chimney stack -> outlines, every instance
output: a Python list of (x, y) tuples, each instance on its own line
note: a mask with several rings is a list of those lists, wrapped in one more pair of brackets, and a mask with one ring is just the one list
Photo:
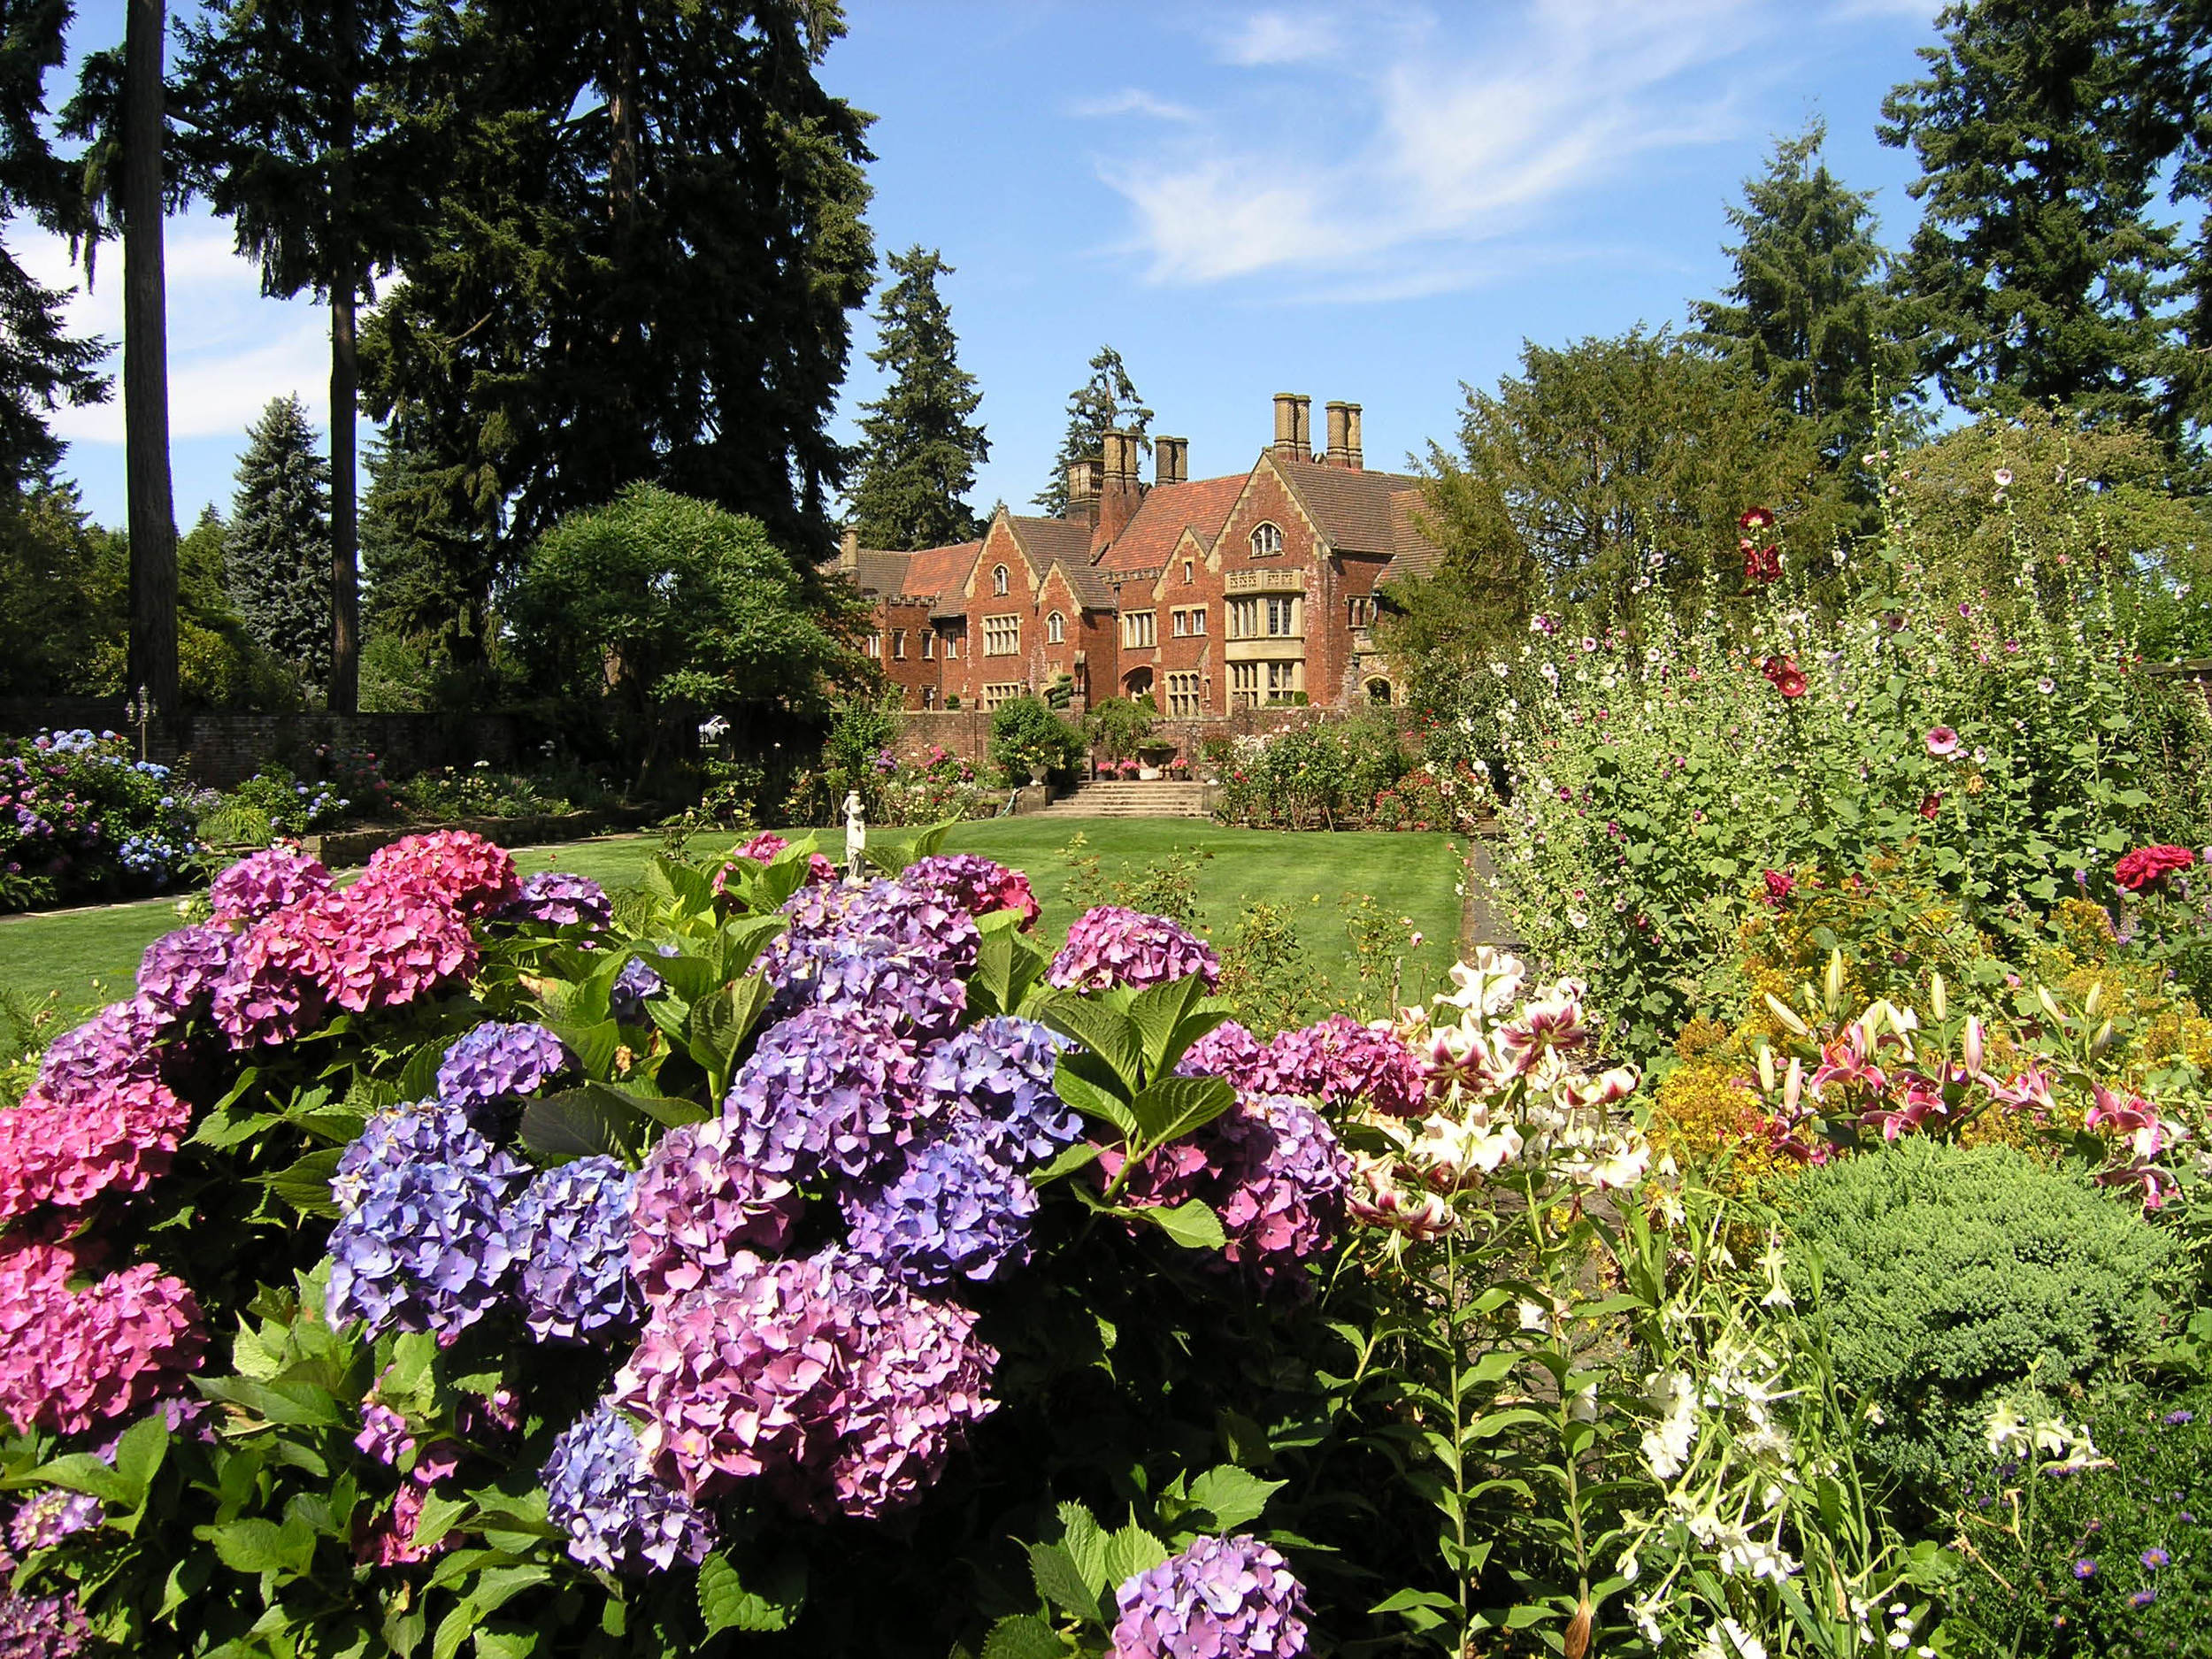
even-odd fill
[(1180, 484), (1187, 481), (1187, 455), (1188, 441), (1184, 437), (1163, 437), (1155, 438), (1156, 483), (1159, 485)]
[(1145, 491), (1139, 477), (1140, 442), (1135, 434), (1110, 430), (1103, 438), (1102, 483), (1098, 495), (1096, 516), (1093, 522), (1092, 547), (1094, 558), (1104, 550), (1135, 516)]
[(1305, 394), (1294, 396), (1294, 430), (1292, 451), (1297, 459), (1309, 460), (1313, 458), (1310, 416), (1311, 398)]
[(842, 532), (836, 567), (839, 571), (849, 573), (856, 569), (856, 556), (858, 549), (857, 528), (849, 526)]
[(1296, 406), (1299, 401), (1298, 395), (1279, 393), (1273, 396), (1274, 416), (1274, 434), (1271, 448), (1277, 456), (1288, 456), (1296, 449), (1298, 420)]
[(1066, 516), (1069, 520), (1094, 526), (1098, 519), (1102, 465), (1099, 459), (1087, 458), (1072, 463), (1069, 468), (1067, 487), (1068, 503)]
[(1332, 402), (1326, 405), (1327, 430), (1327, 463), (1351, 470), (1363, 470), (1361, 427), (1362, 409), (1360, 404), (1340, 402)]

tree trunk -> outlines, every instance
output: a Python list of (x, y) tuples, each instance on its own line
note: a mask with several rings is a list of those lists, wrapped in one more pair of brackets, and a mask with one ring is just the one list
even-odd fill
[(159, 714), (174, 714), (179, 704), (176, 530), (169, 448), (163, 185), (165, 0), (127, 0), (119, 202), (123, 224), (124, 300), (124, 382), (129, 574), (128, 690), (143, 689)]
[(609, 114), (612, 137), (611, 160), (611, 213), (617, 225), (626, 233), (634, 222), (638, 180), (637, 95), (639, 26), (634, 5), (627, 0), (617, 7), (614, 76), (609, 95)]
[(334, 713), (354, 714), (358, 705), (358, 583), (357, 411), (357, 305), (362, 284), (351, 234), (354, 189), (353, 160), (357, 72), (353, 62), (356, 30), (353, 0), (334, 0), (332, 17), (337, 114), (332, 141), (330, 201), (334, 259), (329, 294), (331, 313), (330, 443), (332, 570), (332, 645), (326, 707)]

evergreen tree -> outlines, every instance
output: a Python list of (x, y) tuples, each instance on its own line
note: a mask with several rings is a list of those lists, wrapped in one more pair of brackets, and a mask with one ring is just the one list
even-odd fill
[(1901, 339), (1897, 304), (1883, 285), (1886, 257), (1875, 235), (1870, 192), (1848, 189), (1829, 172), (1822, 158), (1825, 126), (1816, 119), (1796, 137), (1778, 142), (1763, 176), (1746, 180), (1743, 204), (1727, 214), (1743, 240), (1728, 250), (1737, 275), (1720, 300), (1694, 302), (1694, 340), (1749, 373), (1781, 406), (1816, 423), (1818, 446), (1832, 469), (1855, 473), (1881, 403), (1909, 391), (1917, 377), (1911, 349)]
[(870, 359), (892, 376), (881, 399), (864, 404), (856, 481), (850, 496), (851, 521), (863, 545), (899, 550), (939, 546), (971, 539), (979, 530), (965, 498), (990, 450), (984, 426), (972, 420), (982, 400), (974, 379), (956, 363), (957, 342), (936, 279), (951, 272), (936, 252), (917, 246), (887, 260), (898, 280), (883, 291), (879, 308), (879, 344)]
[(2172, 231), (2147, 215), (2160, 168), (2181, 142), (2179, 124), (2160, 97), (2175, 40), (2154, 4), (2131, 0), (1971, 0), (1940, 13), (1943, 44), (1921, 50), (1929, 76), (1895, 88), (1884, 103), (1883, 142), (1915, 150), (1923, 172), (1909, 190), (1926, 206), (1897, 276), (1923, 326), (1922, 361), (1952, 403), (2008, 413), (2032, 403), (2060, 402), (2091, 418), (2139, 419), (2175, 436), (2181, 350), (2162, 306), (2180, 262)]
[(367, 631), (373, 637), (396, 636), (428, 641), (449, 664), (469, 664), (486, 658), (493, 575), (487, 541), (465, 524), (457, 524), (435, 461), (387, 435), (373, 447), (369, 458), (370, 486), (365, 498), (361, 528)]
[(433, 461), (454, 519), (486, 536), (504, 571), (563, 513), (607, 502), (629, 482), (646, 480), (755, 517), (800, 559), (807, 580), (835, 543), (827, 504), (849, 463), (827, 428), (850, 350), (850, 310), (865, 302), (874, 257), (864, 222), (867, 117), (823, 91), (816, 71), (843, 22), (828, 0), (756, 0), (703, 8), (686, 0), (442, 0), (427, 7), (410, 92), (411, 114), (442, 188), (434, 224), (363, 334), (364, 387), (373, 412), (394, 422), (401, 442)]
[(301, 400), (295, 395), (272, 400), (249, 433), (250, 442), (237, 468), (237, 486), (225, 550), (227, 581), (237, 611), (255, 642), (291, 664), (311, 683), (320, 684), (329, 669), (330, 626), (328, 470)]
[(1150, 452), (1145, 435), (1155, 411), (1143, 405), (1118, 351), (1105, 344), (1090, 361), (1091, 378), (1071, 396), (1067, 406), (1067, 429), (1048, 487), (1035, 497), (1035, 504), (1049, 516), (1064, 516), (1069, 502), (1067, 482), (1069, 469), (1079, 460), (1098, 458), (1103, 452), (1103, 438), (1109, 431), (1127, 431), (1138, 435), (1141, 449)]
[[(111, 387), (96, 368), (108, 349), (99, 340), (73, 340), (65, 334), (60, 312), (67, 295), (35, 282), (5, 246), (0, 246), (0, 495), (39, 486), (63, 450), (47, 426), (47, 416), (64, 402), (79, 406), (105, 400)], [(46, 111), (44, 79), (65, 60), (64, 36), (73, 9), (67, 0), (30, 0), (0, 8), (0, 225), (26, 211), (47, 229), (65, 234), (84, 228), (81, 197), (66, 165), (56, 158), (41, 120)]]
[(331, 313), (332, 641), (327, 704), (340, 712), (354, 710), (357, 687), (357, 313), (375, 270), (389, 271), (430, 211), (397, 96), (397, 79), (410, 62), (408, 35), (418, 9), (408, 0), (213, 0), (197, 20), (185, 25), (179, 118), (189, 130), (181, 147), (189, 179), (235, 227), (239, 251), (260, 265), (264, 293), (288, 297), (309, 290), (327, 302)]

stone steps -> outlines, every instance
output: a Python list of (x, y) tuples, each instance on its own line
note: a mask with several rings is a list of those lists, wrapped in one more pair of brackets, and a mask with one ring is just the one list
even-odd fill
[(1196, 782), (1119, 780), (1086, 782), (1034, 815), (1069, 818), (1208, 818), (1204, 785)]

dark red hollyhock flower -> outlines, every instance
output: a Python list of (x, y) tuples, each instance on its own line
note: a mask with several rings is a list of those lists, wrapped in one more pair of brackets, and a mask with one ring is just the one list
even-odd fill
[(1805, 695), (1809, 682), (1793, 660), (1785, 656), (1767, 658), (1761, 672), (1786, 699), (1794, 699)]
[(2191, 867), (2196, 861), (2194, 853), (2188, 848), (2162, 843), (2136, 849), (2123, 856), (2115, 866), (2115, 884), (2132, 893), (2159, 881), (2170, 872)]
[(1920, 816), (1930, 820), (1935, 819), (1938, 815), (1942, 799), (1942, 795), (1939, 792), (1930, 794), (1924, 797), (1918, 809)]
[(1781, 570), (1778, 546), (1755, 547), (1747, 538), (1741, 544), (1745, 561), (1743, 576), (1747, 585), (1770, 583), (1778, 580)]
[(1783, 908), (1796, 884), (1794, 879), (1786, 872), (1768, 869), (1763, 873), (1767, 902), (1778, 909)]
[(1776, 523), (1775, 514), (1770, 510), (1763, 506), (1748, 508), (1739, 518), (1740, 529), (1747, 532), (1770, 528)]

